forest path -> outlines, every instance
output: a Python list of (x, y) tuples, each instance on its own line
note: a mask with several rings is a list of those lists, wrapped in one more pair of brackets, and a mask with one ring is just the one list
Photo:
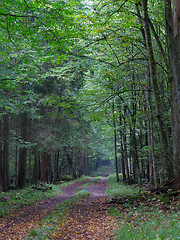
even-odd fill
[(22, 207), (19, 211), (8, 217), (0, 219), (0, 240), (21, 240), (26, 238), (30, 229), (34, 228), (38, 226), (38, 222), (44, 218), (49, 212), (54, 210), (55, 206), (74, 195), (76, 189), (80, 188), (87, 189), (90, 193), (90, 197), (87, 199), (83, 199), (70, 209), (69, 214), (68, 220), (62, 224), (57, 227), (53, 234), (52, 239), (56, 239), (63, 240), (63, 239), (76, 240), (90, 239), (103, 240), (110, 239), (111, 233), (115, 228), (116, 222), (113, 217), (108, 216), (106, 204), (107, 198), (105, 194), (105, 190), (107, 189), (107, 177), (102, 177), (98, 182), (92, 183), (85, 187), (82, 186), (82, 185), (92, 181), (93, 178), (83, 181), (74, 183), (70, 185), (63, 188), (63, 193), (55, 197), (47, 199), (32, 206), (26, 206)]
[(112, 231), (116, 229), (116, 221), (114, 217), (108, 215), (107, 202), (107, 197), (105, 193), (107, 186), (107, 177), (103, 177), (97, 182), (89, 185), (84, 188), (90, 192), (90, 196), (88, 199), (84, 199), (80, 200), (77, 204), (70, 209), (68, 219), (63, 225), (58, 225), (54, 233), (53, 239), (60, 240), (64, 239), (69, 240), (106, 240), (113, 239)]
[(52, 211), (55, 207), (55, 206), (74, 195), (76, 189), (82, 185), (91, 181), (93, 180), (91, 179), (90, 179), (78, 182), (69, 185), (63, 188), (63, 193), (54, 197), (46, 199), (40, 202), (38, 202), (34, 205), (30, 205), (24, 206), (20, 209), (14, 212), (9, 216), (0, 219), (0, 240), (9, 240), (13, 239), (20, 240), (24, 238), (28, 233), (30, 229), (35, 227), (37, 226), (39, 221), (43, 219), (47, 214), (48, 212)]

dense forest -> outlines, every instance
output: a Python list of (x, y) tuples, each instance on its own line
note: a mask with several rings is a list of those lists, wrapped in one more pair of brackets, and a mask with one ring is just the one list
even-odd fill
[(128, 183), (139, 183), (150, 182), (156, 187), (165, 182), (174, 181), (180, 184), (180, 29), (179, 25), (180, 13), (180, 4), (178, 0), (109, 0), (94, 0), (90, 1), (70, 0), (2, 0), (0, 4), (0, 117), (0, 186), (3, 192), (15, 187), (22, 188), (27, 184), (36, 184), (40, 182), (56, 182), (66, 177), (76, 178), (84, 175), (88, 175), (100, 165), (113, 164), (116, 170), (117, 181), (119, 181), (119, 173), (123, 173), (123, 180)]

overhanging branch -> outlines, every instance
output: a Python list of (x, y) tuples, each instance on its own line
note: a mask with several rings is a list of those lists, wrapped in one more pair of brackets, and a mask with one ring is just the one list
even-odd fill
[(0, 11), (0, 15), (8, 17), (9, 16), (14, 17), (27, 18), (28, 17), (29, 18), (33, 17), (34, 18), (39, 18), (37, 16), (31, 15), (22, 15), (7, 13), (1, 13)]

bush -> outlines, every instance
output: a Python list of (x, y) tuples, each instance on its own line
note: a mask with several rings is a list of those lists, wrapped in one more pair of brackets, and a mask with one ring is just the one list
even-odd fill
[(68, 175), (65, 175), (61, 177), (61, 180), (64, 181), (70, 181), (74, 179), (72, 176)]

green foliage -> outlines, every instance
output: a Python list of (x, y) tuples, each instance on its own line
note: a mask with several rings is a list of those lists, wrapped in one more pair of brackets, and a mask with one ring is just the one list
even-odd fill
[(108, 187), (107, 193), (112, 197), (116, 195), (116, 203), (108, 209), (109, 214), (116, 217), (118, 222), (118, 229), (114, 233), (117, 240), (123, 239), (127, 239), (137, 240), (141, 239), (158, 240), (170, 239), (175, 240), (179, 238), (180, 232), (179, 217), (178, 205), (171, 200), (173, 199), (162, 194), (158, 195), (154, 194), (150, 194), (144, 191), (142, 195), (138, 194), (139, 188), (129, 187), (115, 181), (115, 176), (109, 176)]
[(37, 201), (40, 201), (46, 198), (54, 196), (59, 193), (62, 192), (61, 187), (61, 185), (46, 184), (43, 188), (41, 185), (34, 187), (36, 186), (30, 186), (25, 188), (21, 190), (12, 190), (8, 192), (1, 192), (0, 195), (0, 205), (1, 213), (0, 211), (1, 217), (2, 217), (8, 214), (11, 214), (12, 211), (17, 209), (20, 207), (25, 206), (23, 205), (33, 204)]
[[(72, 180), (72, 176), (70, 181), (69, 179), (67, 183), (62, 181), (56, 184), (52, 184), (38, 183), (40, 184), (30, 186), (20, 190), (13, 190), (6, 192), (0, 192), (0, 217), (4, 217), (5, 215), (10, 214), (15, 210), (25, 205), (33, 204), (47, 198), (55, 196), (58, 194), (62, 193), (62, 187), (64, 187), (75, 182), (86, 180), (88, 179), (87, 175), (80, 178), (81, 179)], [(82, 194), (80, 193), (80, 195), (84, 195)]]
[(60, 187), (64, 187), (69, 185), (69, 184), (78, 182), (83, 181), (89, 179), (89, 177), (87, 176), (82, 176), (82, 177), (68, 181), (63, 181), (57, 182), (56, 186), (57, 184), (57, 186), (60, 185), (62, 186)]
[[(108, 179), (108, 186), (107, 193), (113, 197), (114, 196), (134, 196), (139, 193), (140, 188), (137, 186), (133, 186), (125, 185), (121, 182), (117, 182), (116, 177), (116, 175), (114, 174), (112, 175), (110, 175)], [(120, 178), (122, 182), (122, 174), (120, 177)]]
[(84, 198), (90, 195), (89, 191), (85, 189), (80, 189), (82, 190), (77, 191), (78, 194)]
[(112, 207), (108, 208), (108, 214), (111, 216), (115, 216), (115, 217), (119, 215), (119, 211), (118, 211), (117, 207)]
[(69, 175), (65, 175), (61, 177), (61, 180), (64, 181), (68, 181), (73, 180), (73, 177)]
[(143, 219), (141, 218), (137, 218), (137, 219), (133, 217), (133, 223), (131, 222), (132, 223), (127, 222), (127, 219), (120, 221), (120, 227), (116, 234), (116, 239), (122, 239), (126, 240), (130, 239), (135, 240), (139, 239), (156, 240), (176, 240), (178, 239), (180, 234), (179, 215), (178, 213), (168, 214), (166, 214), (161, 211), (153, 211), (153, 213), (140, 212), (136, 211), (137, 212), (134, 212), (133, 216), (138, 216), (139, 214), (143, 214)]
[(55, 228), (54, 226), (46, 225), (42, 225), (41, 228), (37, 229), (33, 229), (31, 230), (28, 238), (26, 239), (33, 239), (38, 240), (47, 239), (51, 239), (51, 234), (54, 230)]
[(86, 188), (85, 190), (86, 187), (99, 181), (99, 180), (103, 177), (99, 176), (95, 178), (89, 182), (82, 185), (78, 188), (76, 192), (81, 191), (82, 191), (83, 194), (84, 190), (86, 194), (87, 192)]
[[(0, 115), (9, 114), (10, 119), (13, 123), (10, 129), (10, 146), (14, 153), (16, 147), (24, 147), (29, 151), (38, 150), (41, 154), (45, 149), (49, 154), (58, 150), (61, 152), (60, 161), (63, 167), (68, 164), (63, 148), (68, 147), (70, 154), (74, 156), (75, 172), (79, 171), (80, 155), (84, 153), (87, 164), (86, 168), (90, 169), (96, 163), (98, 158), (114, 160), (113, 134), (114, 134), (113, 120), (115, 119), (118, 145), (118, 160), (122, 157), (123, 152), (120, 148), (121, 138), (119, 134), (121, 130), (123, 138), (126, 134), (128, 151), (130, 155), (130, 159), (134, 160), (131, 131), (135, 126), (139, 159), (146, 166), (153, 147), (147, 144), (147, 137), (149, 117), (150, 112), (153, 120), (153, 128), (157, 129), (157, 123), (155, 111), (153, 93), (149, 97), (151, 109), (148, 108), (146, 94), (148, 89), (152, 88), (149, 78), (146, 49), (142, 25), (138, 17), (136, 1), (94, 1), (90, 2), (70, 1), (53, 1), (49, 0), (41, 1), (5, 1), (1, 4), (0, 21), (0, 68), (1, 72), (0, 81)], [(152, 41), (155, 58), (160, 92), (167, 132), (169, 133), (170, 153), (172, 152), (171, 115), (169, 99), (170, 93), (166, 65), (153, 33)], [(167, 49), (162, 11), (163, 3), (159, 1), (149, 1), (149, 13), (150, 19), (157, 33), (163, 49)], [(18, 123), (14, 122), (14, 117), (18, 122), (23, 113), (27, 115), (29, 128), (28, 141), (24, 141), (21, 137)], [(153, 131), (153, 141), (156, 160), (161, 159), (161, 147), (158, 134)], [(10, 154), (10, 171), (14, 173), (15, 165), (15, 156)], [(164, 171), (161, 160), (157, 166), (163, 174)], [(65, 174), (73, 174), (67, 166)], [(115, 102), (115, 110), (112, 114), (112, 102)], [(139, 15), (142, 15), (142, 8), (139, 4)]]
[[(107, 170), (109, 168), (113, 167), (112, 166), (108, 167), (109, 166), (102, 166), (98, 167), (96, 171), (91, 171), (91, 174), (89, 174), (93, 177), (98, 177), (103, 175), (106, 169)], [(108, 176), (108, 171), (107, 174)]]

